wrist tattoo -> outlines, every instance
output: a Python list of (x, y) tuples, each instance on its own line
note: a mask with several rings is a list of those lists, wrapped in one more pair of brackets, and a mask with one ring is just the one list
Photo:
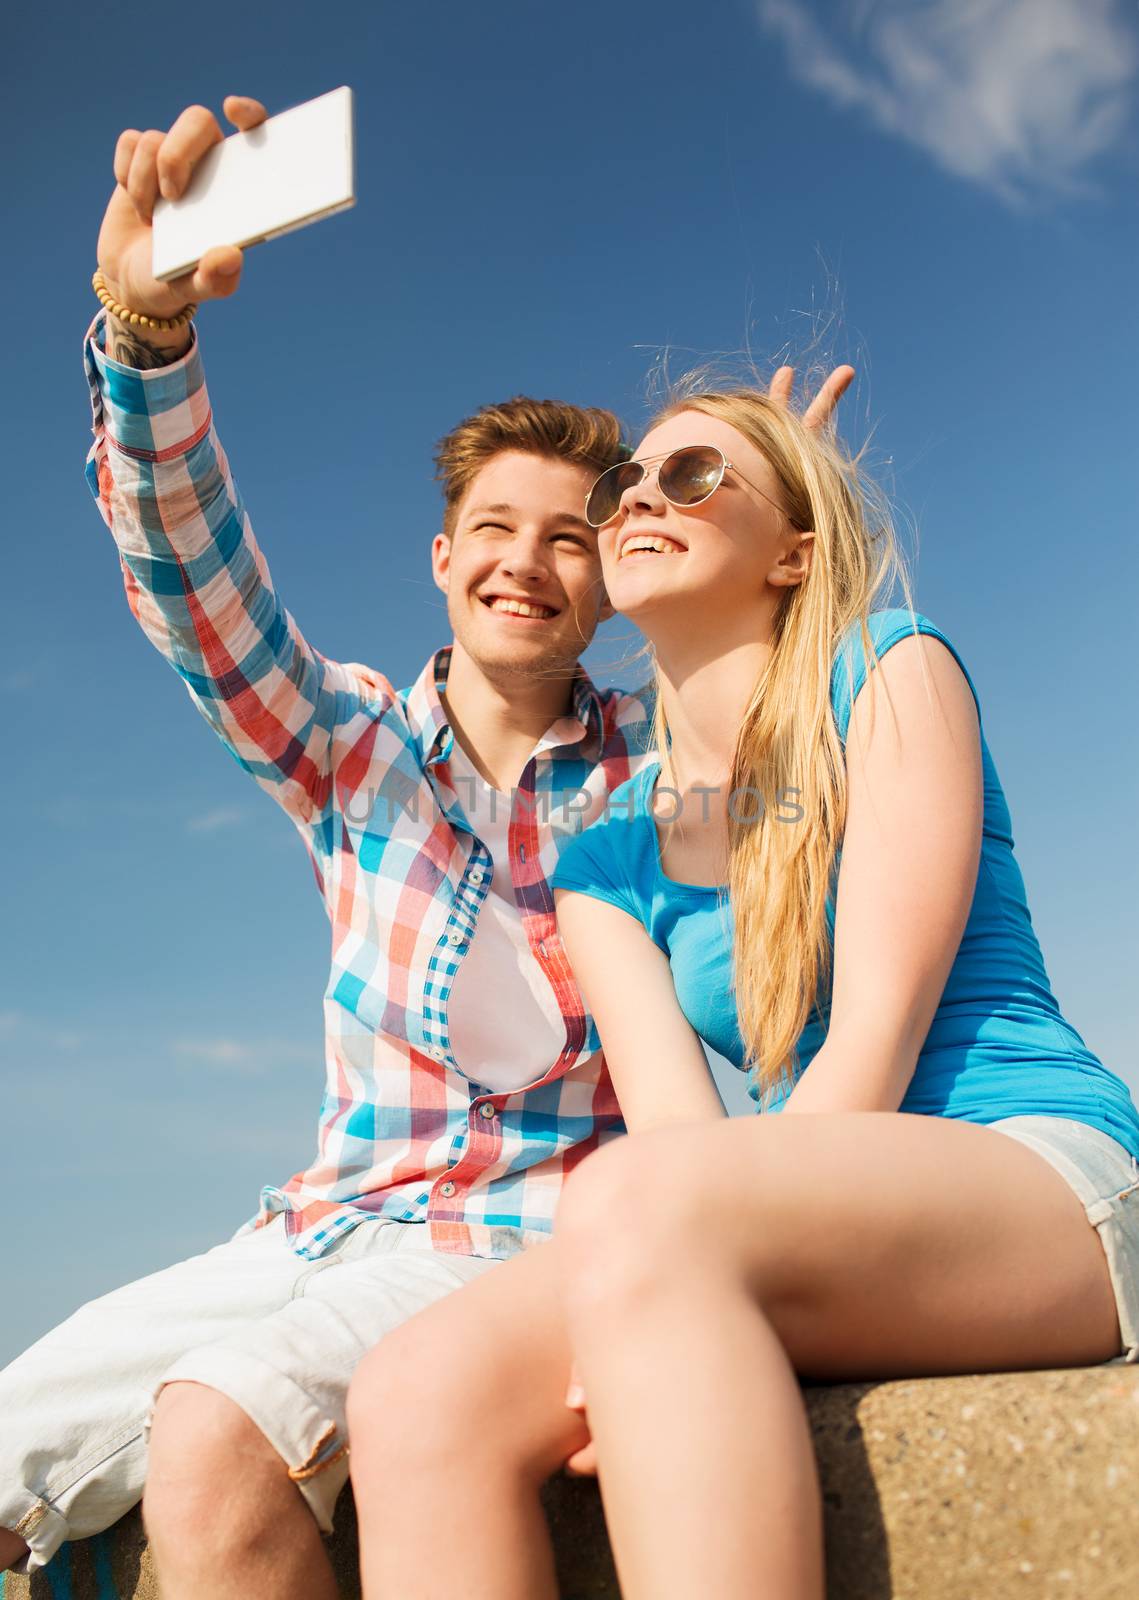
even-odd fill
[(151, 369), (161, 367), (180, 359), (186, 352), (159, 348), (147, 343), (138, 331), (119, 322), (116, 318), (107, 316), (105, 337), (106, 353), (110, 358), (123, 364), (142, 369)]

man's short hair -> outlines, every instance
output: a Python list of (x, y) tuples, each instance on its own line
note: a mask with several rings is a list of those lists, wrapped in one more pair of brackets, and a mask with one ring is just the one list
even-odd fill
[(600, 472), (631, 454), (623, 439), (620, 421), (612, 412), (599, 408), (582, 408), (568, 403), (517, 396), (503, 403), (485, 406), (460, 423), (439, 442), (434, 459), (445, 502), (443, 532), (449, 536), (453, 533), (456, 512), (474, 477), (492, 457), (510, 450), (578, 463)]

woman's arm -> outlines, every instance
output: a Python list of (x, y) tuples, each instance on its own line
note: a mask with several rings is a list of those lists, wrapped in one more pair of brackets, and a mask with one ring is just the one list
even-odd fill
[(970, 688), (951, 652), (930, 635), (904, 639), (884, 655), (854, 703), (846, 747), (848, 806), (836, 900), (833, 990), (828, 1038), (786, 1101), (783, 1113), (899, 1109), (957, 953), (975, 891), (982, 829), (983, 787), (978, 715)]
[(599, 1030), (606, 1059), (628, 1130), (633, 1132), (664, 1123), (692, 1122), (726, 1115), (698, 1037), (680, 1010), (667, 957), (633, 916), (607, 902), (576, 891), (555, 890), (559, 928), (576, 977)]

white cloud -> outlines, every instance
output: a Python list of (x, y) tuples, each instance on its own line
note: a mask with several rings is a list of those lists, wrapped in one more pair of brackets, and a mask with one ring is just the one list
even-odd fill
[(241, 809), (233, 807), (218, 807), (188, 819), (186, 826), (188, 832), (212, 832), (239, 824), (245, 820), (247, 813)]
[(0, 1010), (0, 1038), (16, 1035), (28, 1035), (28, 1040), (24, 1048), (41, 1047), (46, 1044), (60, 1051), (74, 1052), (87, 1043), (87, 1035), (73, 1028), (58, 1028), (45, 1026), (44, 1021), (17, 1010)]
[(174, 1041), (174, 1049), (178, 1055), (201, 1061), (214, 1066), (234, 1068), (243, 1071), (259, 1071), (261, 1067), (257, 1052), (249, 1045), (231, 1038), (217, 1037), (213, 1038), (184, 1038)]
[(833, 23), (823, 26), (801, 0), (757, 0), (761, 24), (785, 43), (793, 75), (840, 106), (861, 111), (882, 129), (919, 147), (955, 176), (978, 183), (1014, 204), (1041, 195), (1086, 192), (1085, 169), (1119, 141), (1131, 111), (1131, 86), (1139, 59), (1139, 33), (1125, 18), (1121, 0), (836, 0)]
[(252, 1041), (230, 1036), (182, 1036), (171, 1041), (174, 1054), (186, 1060), (245, 1076), (257, 1076), (286, 1066), (299, 1064), (312, 1067), (319, 1078), (323, 1070), (323, 1052), (318, 1040), (313, 1046), (294, 1040), (260, 1037)]
[[(322, 1077), (324, 1061), (319, 1032), (311, 1042), (259, 1034), (248, 1040), (235, 1035), (184, 1035), (171, 1039), (165, 1049), (169, 1056), (241, 1077), (255, 1077), (298, 1065), (313, 1071), (316, 1082)], [(9, 1050), (8, 1040), (26, 1056), (30, 1052), (51, 1057), (54, 1065), (64, 1069), (67, 1059), (83, 1049), (91, 1060), (113, 1057), (118, 1063), (131, 1057), (131, 1045), (126, 1045), (117, 1031), (104, 1027), (83, 1030), (69, 1025), (66, 1017), (60, 1026), (46, 1026), (44, 1019), (16, 1009), (0, 1010), (0, 1066)], [(147, 1045), (148, 1058), (154, 1060), (153, 1045)]]

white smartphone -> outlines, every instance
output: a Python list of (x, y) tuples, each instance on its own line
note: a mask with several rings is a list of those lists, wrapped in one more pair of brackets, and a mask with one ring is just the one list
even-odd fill
[(353, 91), (344, 86), (273, 116), (255, 128), (234, 133), (209, 150), (198, 165), (185, 192), (175, 200), (158, 199), (153, 212), (152, 272), (162, 282), (193, 270), (209, 247), (229, 243), (244, 248), (287, 233), (355, 205)]

